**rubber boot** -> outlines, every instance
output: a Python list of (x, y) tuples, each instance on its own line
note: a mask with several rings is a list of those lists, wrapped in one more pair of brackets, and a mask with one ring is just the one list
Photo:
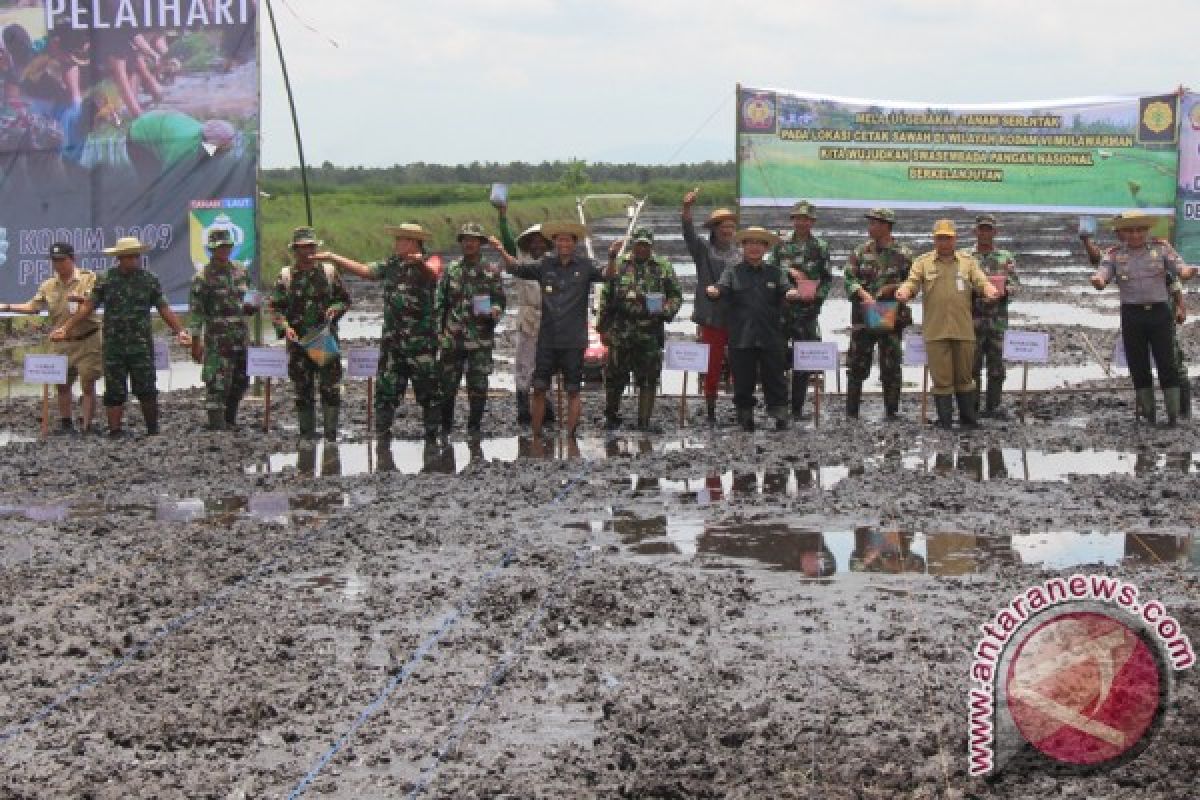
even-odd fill
[(645, 432), (660, 433), (662, 428), (651, 423), (656, 397), (656, 390), (652, 388), (644, 388), (640, 390), (638, 397), (638, 429)]
[(393, 423), (395, 418), (395, 407), (389, 404), (377, 406), (375, 410), (375, 433), (380, 438), (387, 438), (391, 436)]
[(139, 398), (139, 403), (146, 428), (146, 435), (159, 435), (159, 409), (157, 396), (147, 396)]
[(791, 387), (791, 418), (798, 421), (804, 418), (803, 412), (809, 383), (809, 375), (805, 372), (793, 372)]
[(204, 428), (209, 431), (222, 431), (226, 429), (226, 421), (224, 411), (217, 409), (207, 409), (207, 424)]
[(426, 442), (432, 442), (436, 441), (439, 435), (441, 424), (441, 406), (432, 402), (428, 401), (422, 408), (423, 412), (424, 438)]
[(753, 408), (737, 408), (737, 421), (744, 431), (751, 432), (755, 430)]
[(851, 419), (857, 419), (859, 416), (861, 401), (862, 383), (858, 381), (849, 381), (847, 385), (846, 400), (846, 416)]
[(244, 396), (242, 392), (231, 392), (226, 399), (226, 404), (224, 412), (224, 421), (227, 428), (233, 430), (237, 429), (237, 422), (240, 404)]
[(62, 435), (71, 434), (75, 432), (75, 428), (73, 420), (70, 418), (60, 419), (60, 426), (55, 432)]
[(1171, 387), (1163, 390), (1167, 419), (1165, 427), (1170, 428), (1174, 428), (1178, 426), (1178, 419), (1180, 415), (1180, 389), (1177, 387)]
[(989, 381), (987, 386), (986, 397), (985, 416), (1003, 420), (1008, 418), (1008, 414), (1002, 407), (1003, 385), (1003, 381)]
[(555, 392), (547, 391), (544, 411), (543, 426), (552, 425), (557, 422), (555, 408), (556, 404), (555, 399)]
[(883, 396), (886, 420), (893, 420), (897, 419), (898, 415), (900, 396), (900, 389), (897, 387), (885, 387), (883, 390)]
[(441, 428), (443, 433), (449, 433), (453, 430), (455, 410), (455, 398), (452, 396), (442, 402), (440, 410), (441, 420)]
[(124, 435), (122, 422), (124, 409), (123, 406), (114, 406), (112, 407), (106, 407), (105, 410), (107, 420), (108, 434), (109, 438), (120, 438)]
[(332, 442), (337, 440), (340, 414), (340, 406), (323, 405), (323, 432), (325, 440)]
[(1180, 404), (1179, 413), (1179, 417), (1186, 420), (1191, 418), (1191, 386), (1190, 379), (1185, 375), (1182, 379), (1179, 388)]
[(717, 425), (716, 412), (716, 402), (717, 398), (714, 396), (705, 396), (706, 410), (706, 416), (707, 422), (710, 427), (714, 427)]
[(481, 431), (481, 427), (486, 405), (486, 397), (471, 397), (469, 400), (469, 415), (467, 429), (468, 433), (478, 435)]
[(531, 416), (529, 404), (529, 394), (527, 390), (517, 390), (515, 396), (515, 400), (517, 412), (517, 424), (523, 426), (528, 426), (531, 422)]
[(306, 406), (297, 409), (297, 418), (299, 430), (299, 435), (303, 438), (311, 439), (316, 437), (316, 411), (314, 406)]
[(1155, 394), (1153, 388), (1136, 389), (1137, 417), (1142, 420), (1151, 425), (1155, 424), (1156, 418), (1156, 403)]
[(951, 395), (934, 395), (935, 406), (937, 417), (935, 424), (936, 427), (948, 430), (953, 429), (954, 403), (954, 397)]
[(959, 392), (955, 396), (957, 403), (959, 415), (959, 423), (962, 428), (979, 428), (979, 423), (976, 415), (977, 401), (977, 391)]
[[(623, 420), (619, 415), (620, 403), (623, 391), (612, 385), (606, 389), (604, 415), (605, 423), (605, 429), (611, 431), (619, 429)], [(548, 402), (547, 409), (551, 405)]]
[(790, 429), (791, 425), (787, 407), (778, 407), (772, 415), (775, 419), (775, 427), (777, 431), (782, 431)]

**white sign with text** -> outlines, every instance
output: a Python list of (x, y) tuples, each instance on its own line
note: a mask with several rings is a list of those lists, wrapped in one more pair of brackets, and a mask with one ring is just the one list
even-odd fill
[(282, 347), (250, 347), (247, 351), (247, 376), (253, 377), (287, 379), (287, 350)]
[(835, 371), (839, 370), (839, 354), (836, 342), (798, 341), (793, 344), (793, 370), (806, 372)]
[(910, 331), (903, 334), (903, 364), (909, 366), (923, 366), (928, 363), (926, 345), (922, 334)]
[(665, 369), (669, 370), (691, 372), (706, 372), (708, 368), (709, 350), (710, 346), (706, 343), (684, 342), (667, 342), (665, 349)]
[(376, 377), (380, 351), (378, 347), (356, 347), (347, 349), (347, 376), (352, 379), (364, 379)]
[(58, 385), (67, 383), (68, 367), (68, 360), (66, 355), (26, 355), (24, 361), (24, 382), (28, 384), (51, 384)]
[(161, 337), (155, 337), (153, 341), (155, 369), (157, 371), (169, 371), (171, 367), (169, 348), (167, 340)]
[(1021, 331), (1009, 330), (1005, 332), (1003, 344), (1003, 359), (1011, 361), (1029, 363), (1047, 363), (1049, 359), (1049, 349), (1050, 337), (1048, 333), (1028, 331)]

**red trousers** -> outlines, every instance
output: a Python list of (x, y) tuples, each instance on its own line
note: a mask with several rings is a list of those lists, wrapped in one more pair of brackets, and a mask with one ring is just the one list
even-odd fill
[(704, 396), (709, 397), (715, 397), (718, 393), (723, 363), (725, 359), (728, 340), (728, 329), (720, 328), (698, 325), (700, 341), (709, 345), (709, 355), (708, 366), (704, 382)]

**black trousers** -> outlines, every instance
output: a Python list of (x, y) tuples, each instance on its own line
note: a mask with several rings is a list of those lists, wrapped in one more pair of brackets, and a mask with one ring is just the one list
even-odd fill
[(756, 403), (754, 395), (757, 384), (761, 381), (766, 408), (770, 410), (781, 409), (787, 405), (788, 397), (785, 375), (787, 368), (786, 351), (782, 348), (731, 348), (728, 352), (734, 388), (734, 404), (737, 409), (754, 408)]
[(1179, 378), (1174, 360), (1175, 328), (1171, 307), (1166, 303), (1150, 304), (1121, 304), (1122, 337), (1127, 362), (1135, 389), (1153, 388), (1153, 378), (1150, 361), (1152, 355), (1161, 388), (1178, 388)]

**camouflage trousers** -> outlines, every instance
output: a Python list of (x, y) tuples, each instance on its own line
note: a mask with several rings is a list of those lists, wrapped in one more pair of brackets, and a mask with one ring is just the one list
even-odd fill
[(250, 383), (247, 374), (247, 352), (245, 344), (206, 338), (204, 358), (201, 376), (206, 386), (206, 395), (205, 408), (210, 411), (224, 411), (229, 398), (240, 399), (246, 392)]
[(880, 380), (884, 390), (900, 391), (902, 383), (902, 338), (900, 334), (892, 333), (873, 333), (863, 329), (856, 329), (852, 332), (849, 352), (847, 358), (847, 372), (849, 382), (861, 384), (869, 376), (875, 347), (879, 345), (879, 364)]
[(634, 385), (640, 388), (655, 389), (658, 383), (662, 367), (663, 356), (662, 345), (655, 335), (634, 335), (619, 337), (610, 337), (610, 345), (604, 371), (604, 376), (607, 393), (615, 392), (619, 396), (630, 383), (631, 375)]
[(137, 398), (154, 398), (157, 394), (152, 340), (147, 336), (125, 336), (115, 333), (105, 337), (103, 344), (103, 354), (105, 389), (103, 396), (104, 407), (124, 406), (128, 398), (130, 387)]
[(441, 355), (441, 389), (443, 402), (453, 402), (465, 370), (468, 399), (486, 399), (489, 385), (489, 377), (493, 368), (492, 347), (480, 347), (470, 349), (464, 348), (455, 348), (444, 351)]
[(377, 390), (374, 403), (377, 412), (396, 407), (407, 385), (411, 381), (415, 397), (419, 405), (424, 408), (435, 406), (440, 402), (441, 378), (436, 352), (431, 350), (420, 350), (413, 352), (397, 346), (389, 346), (385, 343), (381, 348), (377, 371)]
[(983, 390), (981, 379), (986, 361), (988, 383), (1000, 384), (1004, 382), (1006, 373), (1003, 357), (1003, 350), (1004, 330), (990, 325), (976, 326), (975, 331), (976, 341), (973, 371), (977, 388)]
[(295, 394), (295, 405), (298, 410), (315, 407), (315, 394), (319, 386), (322, 405), (330, 407), (339, 407), (341, 398), (340, 387), (343, 371), (340, 357), (331, 358), (324, 366), (318, 366), (307, 354), (304, 348), (289, 342), (288, 347), (288, 372)]

